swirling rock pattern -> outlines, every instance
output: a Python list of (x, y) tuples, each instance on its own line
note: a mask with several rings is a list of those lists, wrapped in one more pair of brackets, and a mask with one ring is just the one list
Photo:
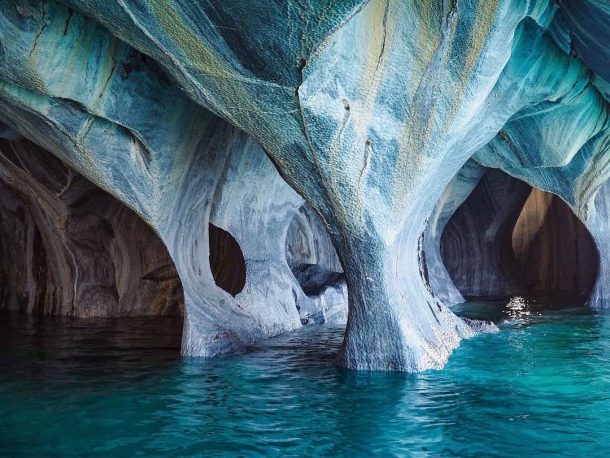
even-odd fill
[(466, 201), (453, 216), (441, 238), (441, 249), (444, 262), (457, 289), (467, 298), (499, 298), (525, 294), (518, 281), (518, 265), (511, 243), (514, 228), (531, 190), (530, 186), (499, 171), (491, 169), (487, 171)]
[[(462, 338), (473, 336), (480, 328), (455, 316), (428, 284), (435, 257), (422, 234), (448, 184), (472, 156), (484, 166), (499, 168), (531, 185), (561, 196), (590, 230), (599, 248), (605, 240), (603, 206), (594, 200), (607, 177), (608, 121), (607, 26), (610, 13), (601, 0), (567, 1), (558, 6), (552, 0), (443, 1), (389, 0), (311, 1), (307, 2), (151, 0), (19, 0), (0, 4), (0, 119), (20, 134), (38, 144), (124, 203), (155, 230), (171, 255), (183, 285), (185, 301), (183, 354), (209, 356), (234, 350), (251, 341), (301, 326), (298, 299), (303, 292), (285, 258), (285, 238), (292, 219), (305, 200), (322, 220), (343, 267), (349, 298), (349, 315), (339, 363), (353, 369), (418, 370), (441, 367)], [(247, 268), (244, 289), (234, 297), (216, 286), (209, 264), (208, 224), (212, 223), (229, 232), (241, 246)], [(602, 277), (606, 256), (600, 247)]]
[(479, 183), (485, 174), (487, 169), (470, 159), (447, 186), (428, 221), (424, 235), (424, 244), (423, 249), (426, 278), (434, 294), (447, 305), (453, 305), (464, 302), (464, 298), (453, 282), (446, 268), (447, 256), (443, 257), (441, 253), (441, 241), (448, 223)]
[(484, 176), (465, 201), (451, 217), (441, 238), (442, 258), (451, 278), (447, 283), (453, 285), (468, 299), (502, 299), (514, 296), (524, 296), (534, 299), (542, 299), (555, 305), (584, 303), (588, 298), (597, 275), (598, 258), (595, 246), (587, 229), (559, 197), (531, 187), (525, 183), (500, 171), (479, 166), (484, 172)]
[(156, 235), (133, 212), (46, 152), (27, 140), (0, 140), (0, 226), (2, 233), (0, 247), (2, 296), (0, 302), (0, 309), (31, 313), (56, 314), (87, 317), (133, 315), (181, 315), (183, 307), (181, 284), (167, 250)]
[(304, 204), (294, 216), (290, 224), (286, 238), (286, 257), (289, 265), (293, 268), (301, 264), (317, 265), (331, 272), (344, 272), (341, 264), (328, 233), (321, 220), (309, 205)]
[(286, 258), (305, 295), (300, 295), (297, 305), (303, 323), (332, 324), (346, 324), (348, 308), (347, 286), (340, 261), (325, 227), (320, 219), (308, 204), (304, 204), (296, 214), (290, 224), (286, 238)]

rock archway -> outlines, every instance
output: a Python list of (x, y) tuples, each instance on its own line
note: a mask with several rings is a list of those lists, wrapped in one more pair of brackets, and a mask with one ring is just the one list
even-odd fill
[(446, 225), (441, 240), (441, 250), (442, 258), (453, 284), (466, 299), (503, 299), (515, 296), (522, 296), (569, 304), (583, 304), (588, 300), (596, 280), (599, 261), (595, 245), (586, 227), (574, 214), (567, 204), (557, 196), (537, 189), (499, 170), (489, 169)]
[[(595, 199), (609, 173), (607, 46), (607, 10), (591, 0), (565, 2), (516, 0), (443, 2), (372, 0), (290, 3), (289, 7), (268, 7), (268, 1), (229, 2), (173, 0), (138, 2), (16, 0), (0, 4), (0, 118), (19, 133), (49, 151), (133, 210), (163, 241), (183, 282), (185, 301), (184, 355), (212, 356), (235, 350), (252, 341), (300, 327), (303, 317), (297, 307), (304, 295), (285, 258), (285, 237), (293, 216), (305, 200), (321, 219), (341, 261), (349, 294), (349, 316), (339, 364), (352, 369), (419, 370), (442, 367), (461, 339), (475, 335), (478, 327), (457, 317), (429, 290), (426, 278), (443, 272), (426, 270), (426, 239), (420, 237), (448, 183), (473, 155), (478, 163), (503, 170), (535, 187), (559, 195), (589, 229), (599, 247), (609, 241), (605, 199)], [(216, 286), (209, 264), (209, 222), (232, 234), (242, 250), (247, 273), (244, 288), (234, 296)], [(610, 271), (605, 248), (600, 250), (601, 273)], [(606, 296), (604, 283), (597, 282), (595, 298)], [(592, 14), (575, 14), (580, 3)], [(596, 34), (574, 33), (594, 29)]]
[(184, 303), (181, 282), (167, 250), (156, 234), (131, 210), (48, 153), (25, 139), (0, 139), (0, 310), (46, 315), (65, 315), (84, 318), (118, 316), (164, 315), (182, 316)]
[(348, 301), (344, 271), (334, 247), (326, 229), (320, 219), (309, 205), (304, 204), (294, 216), (289, 226), (286, 238), (286, 259), (303, 292), (297, 305), (301, 318), (301, 323), (334, 324), (344, 325), (347, 321)]

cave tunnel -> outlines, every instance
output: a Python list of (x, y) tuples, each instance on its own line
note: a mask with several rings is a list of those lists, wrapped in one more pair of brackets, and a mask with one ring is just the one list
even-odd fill
[(105, 320), (113, 320), (126, 332), (131, 325), (140, 326), (143, 320), (154, 324), (158, 336), (164, 339), (178, 353), (180, 348), (184, 300), (181, 282), (166, 247), (155, 233), (136, 213), (68, 167), (52, 155), (25, 139), (0, 139), (0, 312), (4, 313), (3, 326), (17, 325), (23, 316), (49, 324), (78, 322), (82, 328), (95, 332)]
[(302, 324), (325, 324), (345, 325), (347, 321), (348, 297), (344, 271), (326, 228), (316, 213), (308, 204), (304, 204), (293, 217), (288, 228), (285, 243), (285, 249), (286, 261), (299, 285), (302, 293), (301, 297), (297, 304)]
[(514, 297), (523, 297), (551, 307), (585, 305), (596, 282), (599, 264), (599, 256), (594, 242), (586, 227), (574, 214), (568, 205), (559, 197), (531, 186), (496, 169), (489, 169), (469, 196), (456, 211), (447, 224), (441, 238), (441, 255), (446, 268), (456, 287), (466, 300), (504, 300)]
[[(48, 152), (31, 142), (20, 137), (0, 139), (0, 313), (32, 317), (47, 322), (58, 321), (53, 317), (121, 320), (121, 328), (128, 327), (130, 320), (146, 317), (164, 322), (168, 317), (168, 331), (181, 337), (184, 300), (182, 285), (171, 257), (159, 236), (133, 211)], [(296, 307), (304, 318), (303, 323), (327, 323), (344, 324), (347, 318), (347, 290), (341, 265), (324, 227), (312, 210), (305, 206), (294, 218), (286, 237), (286, 260), (302, 289)], [(216, 286), (235, 297), (245, 289), (247, 270), (245, 257), (237, 240), (227, 231), (211, 223), (207, 226), (209, 238), (209, 259), (200, 260), (208, 263)], [(85, 320), (82, 325), (96, 328), (95, 320)], [(16, 323), (14, 318), (8, 317), (4, 323)], [(179, 348), (180, 338), (173, 343)]]

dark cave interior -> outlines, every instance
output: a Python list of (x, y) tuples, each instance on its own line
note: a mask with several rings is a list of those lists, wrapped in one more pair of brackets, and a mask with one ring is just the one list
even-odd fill
[(541, 300), (558, 305), (576, 305), (586, 303), (597, 278), (599, 259), (597, 250), (589, 232), (563, 200), (554, 195), (535, 188), (496, 169), (489, 169), (474, 190), (449, 221), (441, 238), (441, 254), (448, 272), (458, 290), (469, 300), (496, 300), (519, 296)]

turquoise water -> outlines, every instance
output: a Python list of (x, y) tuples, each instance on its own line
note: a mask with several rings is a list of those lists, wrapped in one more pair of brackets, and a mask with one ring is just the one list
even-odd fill
[(37, 320), (4, 316), (0, 325), (0, 456), (351, 456), (478, 456), (577, 455), (602, 456), (610, 454), (610, 314), (579, 308), (539, 311), (535, 306), (471, 304), (460, 311), (470, 316), (485, 315), (500, 322), (501, 333), (481, 336), (462, 343), (444, 370), (414, 375), (395, 373), (355, 373), (334, 368), (333, 359), (341, 340), (341, 329), (315, 326), (270, 341), (244, 354), (207, 362), (179, 359), (180, 321), (164, 319), (135, 319), (80, 321), (67, 319)]

